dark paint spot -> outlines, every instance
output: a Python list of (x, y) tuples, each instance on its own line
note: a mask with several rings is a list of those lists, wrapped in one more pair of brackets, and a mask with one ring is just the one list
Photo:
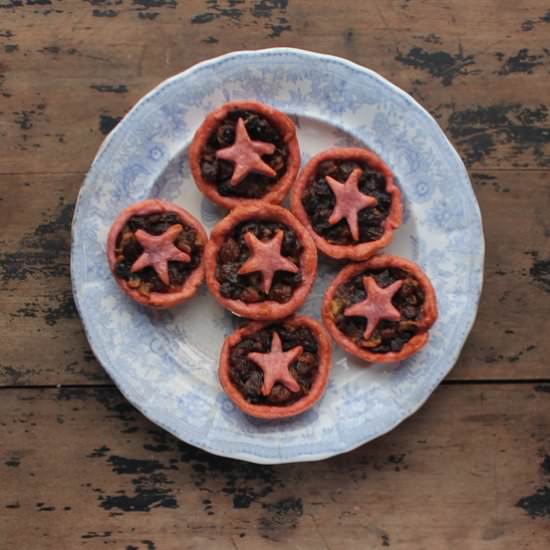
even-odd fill
[(249, 508), (252, 501), (251, 497), (245, 494), (237, 494), (233, 496), (233, 508), (241, 509), (244, 508)]
[(86, 539), (101, 538), (110, 537), (112, 533), (111, 531), (105, 531), (101, 533), (93, 532), (90, 531), (80, 536), (82, 539)]
[(203, 13), (193, 16), (191, 19), (191, 23), (194, 24), (202, 24), (210, 22), (216, 19), (216, 15), (212, 13)]
[(93, 85), (89, 86), (99, 92), (114, 93), (120, 94), (129, 92), (127, 86), (122, 84), (120, 85), (96, 84), (92, 84)]
[(537, 392), (548, 393), (550, 394), (550, 384), (539, 384), (535, 386), (535, 389)]
[(12, 280), (25, 280), (30, 276), (43, 278), (54, 277), (67, 277), (69, 273), (69, 257), (70, 229), (74, 204), (64, 204), (61, 200), (58, 212), (52, 220), (41, 224), (35, 228), (33, 232), (24, 236), (18, 244), (17, 252), (0, 253), (0, 280), (6, 282)]
[(252, 15), (255, 17), (264, 17), (268, 18), (273, 16), (273, 10), (286, 10), (288, 6), (288, 0), (261, 0), (255, 2), (252, 7)]
[(142, 447), (144, 447), (144, 449), (152, 452), (164, 452), (171, 451), (172, 447), (162, 444), (156, 445), (150, 444), (146, 444)]
[[(277, 486), (282, 488), (283, 484), (276, 476), (277, 470), (271, 466), (257, 465), (239, 461), (231, 460), (212, 455), (183, 443), (178, 443), (178, 448), (181, 452), (181, 461), (190, 464), (192, 471), (191, 475), (195, 485), (199, 490), (210, 491), (212, 484), (222, 484), (221, 492), (231, 498), (238, 495), (237, 502), (242, 503), (248, 500), (250, 504), (260, 501), (273, 492)], [(162, 431), (159, 438), (165, 437)]]
[(20, 508), (20, 504), (19, 502), (15, 502), (7, 505), (6, 506), (7, 509), (16, 509)]
[(525, 510), (531, 518), (535, 519), (539, 517), (543, 517), (550, 516), (550, 488), (545, 486), (537, 490), (535, 494), (521, 498), (517, 501), (516, 506)]
[(122, 474), (148, 474), (153, 473), (159, 470), (172, 469), (178, 469), (174, 466), (165, 467), (163, 464), (156, 460), (152, 460), (130, 459), (114, 455), (111, 455), (107, 461), (112, 465), (112, 469), (115, 473)]
[(451, 135), (461, 146), (467, 162), (471, 164), (482, 161), (495, 150), (497, 145), (511, 144), (516, 155), (531, 149), (540, 166), (550, 166), (550, 155), (546, 154), (544, 148), (550, 141), (550, 128), (535, 126), (545, 121), (548, 116), (548, 108), (544, 105), (529, 107), (518, 104), (502, 104), (451, 112), (448, 121), (448, 129)]
[(8, 44), (4, 45), (4, 51), (7, 53), (12, 53), (18, 50), (18, 45), (14, 44)]
[(550, 457), (549, 455), (545, 455), (545, 456), (542, 463), (541, 464), (541, 468), (544, 475), (550, 475)]
[(8, 30), (4, 30), (0, 31), (0, 37), (6, 38), (10, 38), (14, 36), (14, 35), (15, 34)]
[(457, 76), (470, 74), (465, 68), (476, 63), (472, 55), (466, 56), (465, 57), (461, 49), (457, 54), (450, 54), (444, 51), (430, 52), (418, 47), (413, 47), (408, 53), (404, 55), (398, 50), (398, 55), (394, 58), (401, 63), (427, 72), (435, 78), (439, 78), (444, 86), (449, 86)]
[(133, 0), (133, 5), (140, 6), (145, 9), (158, 8), (165, 8), (163, 7), (176, 8), (177, 4), (176, 0)]
[(389, 455), (388, 460), (387, 458), (387, 463), (393, 466), (394, 467), (394, 471), (398, 472), (402, 469), (408, 469), (408, 465), (404, 464), (404, 462), (405, 454), (403, 453), (401, 454), (393, 455)]
[(146, 550), (156, 550), (156, 546), (155, 545), (152, 541), (148, 540), (142, 540), (141, 543), (146, 545)]
[(506, 356), (502, 354), (496, 354), (488, 355), (484, 357), (484, 361), (489, 364), (501, 361), (507, 361), (510, 363), (514, 363), (519, 361), (524, 354), (533, 350), (537, 347), (533, 345), (530, 345), (525, 348), (514, 354)]
[(8, 1), (0, 3), (0, 9), (3, 8), (11, 8), (18, 7), (22, 6), (22, 1), (20, 0), (8, 0)]
[(172, 483), (168, 481), (165, 475), (161, 473), (156, 473), (149, 476), (139, 477), (131, 481), (134, 486), (135, 495), (122, 494), (110, 495), (105, 496), (101, 494), (98, 498), (101, 507), (106, 510), (110, 510), (117, 509), (123, 512), (149, 512), (151, 509), (160, 507), (173, 509), (179, 507), (176, 499), (170, 488), (165, 486)]
[(26, 0), (26, 4), (29, 5), (51, 5), (51, 1), (49, 0)]
[(51, 506), (45, 506), (45, 504), (40, 502), (36, 504), (37, 511), (40, 512), (46, 512), (55, 511), (55, 507)]
[(23, 112), (18, 112), (14, 114), (18, 115), (15, 120), (15, 121), (19, 126), (22, 130), (27, 130), (31, 128), (32, 128), (31, 113), (27, 111), (21, 111)]
[(218, 43), (219, 41), (219, 40), (212, 36), (210, 36), (205, 39), (201, 41), (204, 43), (211, 44)]
[(264, 537), (269, 538), (276, 541), (281, 531), (296, 528), (300, 518), (303, 514), (303, 506), (301, 498), (288, 497), (280, 500), (275, 503), (263, 505), (263, 513), (259, 520), (259, 530)]
[(92, 11), (92, 15), (96, 17), (104, 17), (111, 18), (116, 17), (119, 13), (120, 12), (111, 9), (107, 10), (103, 10), (95, 9)]
[[(486, 174), (478, 173), (473, 173), (472, 177), (474, 184), (483, 186), (490, 185), (496, 192), (501, 193), (508, 193), (512, 190), (507, 187), (503, 187), (499, 182), (497, 177)], [(498, 271), (495, 273), (503, 275), (506, 273), (502, 271)]]
[(550, 260), (543, 260), (539, 259), (539, 253), (536, 251), (528, 251), (526, 254), (532, 257), (533, 263), (529, 271), (530, 276), (536, 284), (546, 292), (550, 292)]
[(83, 0), (88, 3), (89, 3), (94, 6), (106, 6), (119, 5), (123, 3), (123, 0)]
[[(530, 54), (528, 49), (520, 49), (516, 55), (508, 58), (497, 72), (500, 75), (508, 75), (514, 73), (523, 73), (532, 74), (535, 68), (540, 65), (543, 65), (545, 55)], [(549, 54), (545, 52), (547, 58)]]
[(51, 326), (55, 325), (58, 321), (76, 318), (77, 314), (75, 303), (71, 291), (63, 291), (60, 295), (56, 295), (55, 299), (58, 303), (55, 307), (46, 307), (44, 318), (47, 324)]
[(139, 19), (149, 20), (153, 20), (157, 18), (159, 14), (158, 12), (141, 12), (143, 11), (138, 12)]
[(426, 43), (435, 44), (439, 44), (443, 43), (440, 36), (434, 33), (431, 33), (427, 35), (417, 35), (413, 38), (418, 39), (423, 41)]
[(533, 19), (528, 19), (524, 20), (521, 26), (522, 30), (527, 32), (533, 30), (534, 27), (542, 22), (543, 23), (550, 23), (550, 10), (548, 10), (544, 15), (540, 17), (535, 21), (531, 20)]
[(126, 550), (139, 550), (139, 548), (135, 546), (131, 545), (128, 545), (126, 548)]
[(38, 51), (44, 53), (49, 53), (56, 54), (60, 52), (61, 50), (61, 48), (56, 46), (47, 46)]
[(115, 117), (108, 115), (101, 114), (99, 122), (99, 129), (102, 134), (106, 135), (114, 129), (114, 128), (123, 117)]
[(275, 38), (281, 36), (282, 33), (286, 31), (291, 31), (292, 29), (291, 25), (289, 24), (275, 24), (273, 25), (266, 25), (267, 28), (271, 30), (271, 32), (268, 36), (268, 38)]
[(381, 536), (382, 542), (382, 546), (387, 547), (391, 546), (390, 545), (389, 535), (383, 535)]
[(223, 17), (235, 21), (240, 22), (243, 15), (248, 14), (255, 20), (266, 19), (264, 27), (271, 32), (267, 36), (271, 38), (278, 37), (284, 32), (292, 29), (287, 19), (284, 17), (288, 4), (288, 0), (260, 0), (255, 2), (249, 7), (242, 9), (234, 6), (244, 3), (240, 0), (229, 0), (229, 7), (221, 7), (216, 0), (210, 0), (208, 3), (207, 11), (195, 15), (191, 17), (191, 24), (206, 24)]
[(110, 448), (104, 445), (101, 447), (97, 448), (93, 450), (93, 452), (86, 456), (89, 458), (96, 458), (105, 457), (108, 451), (109, 453), (110, 449)]
[(5, 466), (6, 465), (9, 467), (18, 467), (20, 463), (19, 459), (15, 458), (11, 458), (11, 459), (5, 462)]

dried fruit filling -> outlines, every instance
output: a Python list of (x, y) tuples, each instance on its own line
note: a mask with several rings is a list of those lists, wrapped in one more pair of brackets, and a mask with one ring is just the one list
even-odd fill
[(281, 254), (299, 267), (302, 250), (302, 246), (294, 231), (286, 225), (277, 222), (263, 221), (246, 221), (236, 226), (222, 245), (217, 256), (216, 278), (220, 284), (220, 293), (225, 298), (239, 300), (248, 303), (254, 303), (270, 300), (284, 304), (290, 300), (295, 290), (302, 282), (301, 272), (294, 273), (283, 271), (276, 271), (268, 294), (264, 292), (262, 284), (262, 273), (256, 272), (240, 276), (238, 271), (250, 256), (250, 251), (244, 239), (245, 233), (252, 232), (260, 241), (268, 241), (274, 238), (278, 230), (282, 230), (284, 235), (281, 247)]
[[(422, 308), (425, 298), (424, 293), (417, 279), (409, 273), (395, 267), (382, 270), (371, 270), (359, 274), (338, 287), (330, 306), (331, 314), (338, 329), (357, 345), (374, 353), (398, 352), (418, 331), (418, 322), (422, 316)], [(366, 341), (363, 337), (368, 321), (363, 317), (345, 316), (344, 311), (350, 306), (366, 299), (367, 295), (363, 282), (364, 276), (370, 276), (374, 278), (379, 287), (384, 288), (399, 280), (403, 281), (402, 286), (393, 297), (392, 303), (401, 314), (401, 319), (397, 321), (381, 320), (372, 336)]]
[[(127, 281), (130, 288), (137, 289), (142, 295), (147, 295), (153, 292), (165, 293), (177, 291), (181, 288), (193, 270), (199, 265), (203, 251), (204, 243), (198, 242), (196, 230), (183, 222), (176, 212), (168, 212), (143, 216), (135, 215), (130, 218), (118, 235), (115, 248), (116, 260), (115, 275)], [(134, 273), (130, 272), (132, 267), (144, 250), (135, 237), (135, 232), (140, 229), (152, 235), (160, 235), (166, 232), (168, 228), (177, 224), (182, 226), (181, 232), (174, 241), (174, 245), (192, 258), (190, 262), (169, 261), (168, 266), (170, 285), (165, 285), (151, 266), (146, 267)]]
[[(302, 205), (307, 213), (315, 232), (331, 243), (343, 245), (374, 241), (380, 239), (384, 232), (384, 222), (389, 214), (391, 203), (391, 196), (386, 189), (386, 179), (383, 174), (372, 169), (364, 162), (351, 160), (339, 161), (328, 160), (320, 164), (313, 180), (307, 187), (302, 197)], [(375, 198), (377, 202), (376, 206), (364, 208), (358, 212), (359, 241), (353, 241), (348, 222), (344, 219), (333, 225), (328, 222), (336, 203), (335, 195), (327, 183), (325, 177), (329, 176), (344, 183), (356, 167), (363, 170), (359, 180), (359, 189), (362, 193)]]
[[(237, 109), (229, 112), (227, 116), (211, 134), (201, 153), (200, 165), (202, 175), (206, 181), (215, 185), (221, 196), (234, 196), (248, 198), (261, 198), (268, 192), (273, 185), (286, 171), (288, 156), (288, 149), (277, 129), (264, 117), (257, 113), (252, 111)], [(250, 173), (239, 184), (232, 186), (230, 182), (234, 169), (233, 163), (216, 158), (216, 151), (231, 146), (235, 141), (235, 128), (239, 118), (243, 119), (249, 137), (253, 140), (273, 144), (276, 148), (272, 155), (262, 155), (262, 159), (276, 172), (276, 176), (272, 177), (256, 173)]]
[[(319, 357), (317, 340), (311, 331), (305, 326), (293, 326), (282, 324), (273, 324), (251, 335), (243, 337), (241, 341), (230, 350), (230, 360), (229, 373), (231, 381), (247, 401), (253, 404), (276, 405), (284, 406), (292, 404), (308, 393), (312, 386), (319, 368)], [(289, 368), (291, 374), (299, 384), (300, 388), (299, 392), (292, 392), (284, 385), (279, 382), (275, 383), (270, 394), (266, 396), (262, 395), (261, 390), (263, 383), (263, 371), (247, 357), (250, 352), (268, 353), (271, 348), (273, 331), (278, 333), (281, 340), (283, 352), (299, 346), (303, 347), (303, 352)]]

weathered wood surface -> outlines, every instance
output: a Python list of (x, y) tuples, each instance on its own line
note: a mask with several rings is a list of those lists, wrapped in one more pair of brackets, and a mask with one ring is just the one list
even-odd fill
[[(550, 304), (550, 125), (548, 81), (550, 72), (550, 6), (547, 1), (457, 0), (320, 1), (287, 0), (0, 0), (0, 284), (0, 548), (117, 548), (129, 550), (216, 548), (358, 549), (391, 547), (405, 550), (453, 548), (545, 550), (550, 547), (550, 386), (549, 308)], [(79, 187), (101, 141), (135, 102), (160, 81), (202, 60), (236, 49), (291, 46), (340, 55), (372, 68), (416, 97), (436, 118), (467, 163), (482, 212), (487, 243), (485, 286), (477, 322), (456, 367), (422, 410), (391, 433), (347, 455), (320, 463), (263, 467), (217, 458), (178, 442), (135, 412), (114, 389), (89, 350), (72, 302), (68, 267), (71, 216)], [(95, 386), (84, 388), (39, 388), (60, 384)], [(490, 379), (504, 383), (480, 384)]]
[(293, 548), (302, 550), (388, 548), (409, 550), (454, 548), (504, 550), (546, 550), (550, 544), (550, 385), (481, 385), (471, 386), (441, 386), (423, 409), (388, 435), (344, 456), (317, 463), (276, 466), (258, 466), (215, 457), (179, 442), (144, 419), (122, 399), (114, 389), (3, 390), (0, 405), (0, 515), (1, 547), (49, 550), (63, 548), (190, 549)]
[[(550, 305), (550, 253), (546, 239), (550, 230), (547, 213), (550, 203), (547, 168), (550, 164), (550, 138), (547, 83), (550, 58), (545, 41), (550, 29), (550, 12), (544, 2), (508, 3), (493, 1), (472, 2), (465, 8), (450, 2), (348, 2), (345, 9), (335, 2), (257, 1), (253, 2), (105, 0), (78, 2), (0, 0), (0, 44), (0, 137), (4, 148), (0, 160), (0, 209), (4, 223), (0, 254), (0, 327), (6, 336), (0, 367), (0, 385), (93, 383), (108, 380), (88, 350), (71, 300), (68, 266), (69, 225), (77, 191), (101, 140), (138, 98), (164, 78), (210, 56), (241, 48), (290, 45), (338, 54), (371, 67), (412, 93), (433, 113), (458, 148), (469, 167), (482, 209), (488, 246), (485, 288), (478, 321), (460, 362), (450, 375), (454, 379), (549, 378), (547, 331), (550, 324), (544, 312)], [(47, 349), (45, 356), (35, 349)]]
[(0, 173), (84, 172), (104, 135), (140, 96), (164, 79), (204, 59), (232, 50), (287, 45), (341, 55), (373, 68), (417, 97), (437, 118), (472, 168), (549, 167), (550, 163), (547, 80), (550, 61), (547, 38), (550, 27), (550, 13), (546, 0), (519, 2), (488, 0), (467, 3), (431, 0), (394, 0), (390, 2), (256, 0), (239, 2), (227, 0), (94, 0), (62, 2), (58, 0), (0, 0), (0, 85), (3, 118), (0, 135), (5, 143), (0, 161)]

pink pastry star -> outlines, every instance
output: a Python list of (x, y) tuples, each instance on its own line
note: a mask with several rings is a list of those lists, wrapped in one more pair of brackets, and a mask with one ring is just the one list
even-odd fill
[(177, 248), (173, 243), (182, 230), (182, 225), (176, 224), (168, 228), (166, 232), (158, 236), (152, 235), (140, 229), (135, 232), (135, 236), (138, 242), (143, 248), (143, 252), (132, 266), (131, 272), (134, 273), (148, 266), (152, 266), (158, 275), (162, 282), (166, 285), (170, 284), (168, 269), (168, 261), (190, 262), (190, 256)]
[(258, 365), (262, 369), (264, 380), (261, 392), (265, 396), (270, 394), (275, 383), (280, 382), (292, 392), (296, 392), (300, 390), (300, 386), (289, 370), (290, 365), (302, 354), (303, 350), (302, 346), (297, 346), (285, 352), (282, 351), (282, 346), (280, 336), (274, 331), (272, 337), (271, 351), (267, 353), (252, 352), (248, 354), (248, 358)]
[(254, 172), (273, 177), (276, 173), (271, 167), (262, 160), (260, 155), (271, 154), (275, 151), (275, 145), (269, 143), (258, 141), (252, 141), (247, 132), (243, 119), (239, 118), (237, 122), (235, 140), (234, 144), (226, 148), (221, 149), (216, 152), (216, 157), (234, 163), (234, 171), (230, 182), (233, 187), (241, 182), (250, 172)]
[(333, 211), (328, 221), (332, 225), (338, 223), (341, 219), (345, 218), (350, 229), (353, 240), (359, 240), (358, 213), (363, 208), (376, 206), (377, 202), (376, 198), (366, 195), (360, 191), (358, 187), (359, 179), (362, 173), (361, 168), (357, 168), (352, 171), (347, 180), (343, 183), (329, 176), (325, 178), (336, 198), (336, 203)]
[(282, 230), (278, 230), (275, 235), (271, 240), (265, 242), (260, 240), (251, 232), (247, 232), (244, 236), (245, 241), (251, 253), (250, 257), (241, 267), (238, 273), (242, 275), (254, 272), (261, 272), (263, 279), (263, 290), (266, 294), (270, 291), (274, 275), (276, 271), (284, 271), (296, 273), (300, 270), (293, 262), (281, 255), (281, 247), (284, 234)]
[(401, 316), (399, 311), (393, 305), (391, 301), (393, 297), (403, 284), (402, 280), (397, 281), (384, 288), (379, 287), (373, 277), (364, 277), (363, 282), (367, 295), (366, 299), (347, 308), (344, 312), (344, 316), (357, 316), (364, 317), (368, 320), (366, 329), (364, 333), (364, 339), (368, 340), (371, 336), (376, 328), (380, 320), (399, 321)]

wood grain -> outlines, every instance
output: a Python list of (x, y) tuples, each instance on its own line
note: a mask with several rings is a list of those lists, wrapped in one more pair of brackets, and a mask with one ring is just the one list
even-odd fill
[(42, 1), (2, 0), (0, 31), (0, 89), (3, 117), (0, 130), (5, 146), (0, 161), (0, 173), (85, 172), (103, 137), (141, 96), (165, 78), (203, 60), (232, 50), (287, 45), (339, 55), (368, 66), (414, 95), (437, 118), (471, 168), (550, 167), (547, 79), (550, 63), (546, 37), (549, 29), (548, 2), (531, 0), (528, 4), (485, 0), (469, 3), (425, 1), (355, 2), (337, 3), (327, 0), (317, 2), (295, 1), (208, 1), (144, 0)]
[(216, 457), (179, 442), (138, 415), (113, 389), (2, 390), (0, 404), (0, 530), (5, 548), (105, 548), (172, 549), (237, 548), (356, 549), (389, 547), (410, 550), (426, 548), (517, 549), (544, 550), (550, 543), (550, 415), (550, 386), (441, 386), (423, 409), (390, 434), (341, 457), (317, 463), (276, 466), (258, 466)]
[[(549, 334), (550, 278), (550, 121), (548, 97), (550, 8), (547, 1), (458, 0), (317, 1), (287, 0), (0, 0), (0, 306), (0, 547), (51, 550), (61, 548), (119, 548), (127, 550), (279, 548), (439, 550), (443, 548), (545, 550), (550, 547), (550, 392)], [(219, 458), (179, 442), (135, 411), (117, 392), (89, 349), (72, 301), (69, 273), (70, 224), (78, 189), (101, 142), (139, 98), (163, 80), (203, 60), (232, 50), (292, 46), (341, 56), (374, 69), (416, 97), (438, 121), (466, 162), (482, 212), (487, 245), (485, 283), (478, 318), (457, 366), (420, 411), (389, 434), (346, 455), (318, 463), (268, 467)]]

